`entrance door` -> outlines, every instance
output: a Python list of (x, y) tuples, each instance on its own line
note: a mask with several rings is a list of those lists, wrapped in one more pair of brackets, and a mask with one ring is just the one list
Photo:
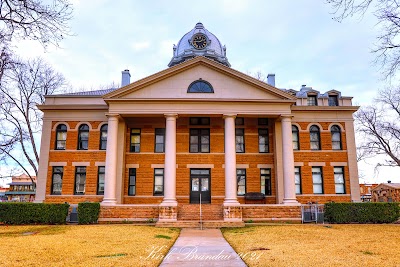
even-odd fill
[(211, 192), (210, 188), (211, 184), (210, 175), (210, 170), (208, 169), (191, 169), (190, 172), (190, 203), (195, 204), (199, 204), (200, 202), (200, 193), (201, 195), (201, 203), (211, 203)]

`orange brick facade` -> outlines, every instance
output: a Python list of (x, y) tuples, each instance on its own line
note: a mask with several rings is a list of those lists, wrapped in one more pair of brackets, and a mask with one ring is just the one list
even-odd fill
[[(97, 202), (102, 200), (103, 196), (97, 195), (98, 177), (98, 166), (104, 166), (106, 159), (106, 150), (99, 150), (100, 140), (100, 128), (107, 121), (85, 121), (89, 126), (88, 150), (77, 150), (78, 136), (78, 126), (84, 122), (74, 121), (53, 121), (52, 125), (45, 202), (62, 202), (77, 203), (85, 201)], [(339, 202), (350, 201), (350, 184), (349, 171), (347, 166), (348, 156), (346, 144), (345, 122), (332, 123), (328, 122), (318, 123), (321, 127), (321, 151), (310, 150), (310, 135), (308, 129), (313, 122), (292, 122), (299, 127), (300, 150), (294, 150), (294, 161), (301, 171), (301, 194), (297, 194), (297, 200), (302, 203), (313, 202), (323, 203), (331, 201)], [(187, 165), (196, 164), (205, 164), (210, 166), (211, 186), (211, 204), (223, 204), (225, 192), (224, 160), (224, 120), (220, 117), (210, 117), (210, 126), (195, 126), (189, 124), (189, 117), (179, 117), (177, 123), (176, 160), (177, 164), (176, 177), (176, 191), (178, 203), (183, 204), (189, 203), (190, 185), (190, 169)], [(164, 153), (155, 153), (155, 128), (165, 128), (165, 119), (161, 117), (151, 118), (136, 117), (126, 120), (124, 161), (123, 166), (136, 165), (136, 196), (128, 196), (129, 172), (129, 167), (123, 167), (122, 204), (158, 204), (162, 202), (164, 196), (154, 196), (154, 164), (160, 166), (164, 164)], [(271, 169), (271, 195), (266, 197), (266, 204), (277, 204), (276, 191), (276, 178), (275, 123), (275, 119), (270, 119), (268, 126), (258, 125), (257, 118), (245, 117), (243, 126), (238, 124), (237, 128), (244, 128), (245, 146), (245, 153), (236, 153), (236, 163), (246, 168), (246, 192), (259, 192), (261, 185), (259, 165), (268, 165)], [(190, 128), (210, 128), (210, 153), (189, 153), (189, 132)], [(75, 175), (76, 166), (82, 166), (86, 166), (86, 182), (85, 195), (74, 195)], [(53, 166), (63, 166), (62, 195), (51, 195)], [(55, 150), (56, 126), (61, 123), (66, 124), (68, 128), (65, 150)], [(343, 163), (345, 182), (345, 194), (335, 194), (334, 166), (339, 166)], [(313, 194), (312, 166), (321, 166), (323, 177), (323, 194)], [(330, 126), (334, 124), (341, 127), (342, 150), (332, 150)], [(269, 135), (269, 153), (259, 153), (258, 128), (267, 128)], [(130, 142), (130, 130), (133, 128), (141, 130), (140, 139), (140, 153), (129, 152)], [(244, 197), (239, 195), (238, 199), (240, 203), (245, 204)]]

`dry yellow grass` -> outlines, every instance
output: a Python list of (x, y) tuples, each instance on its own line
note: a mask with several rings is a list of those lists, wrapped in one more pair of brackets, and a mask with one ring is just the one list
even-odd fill
[(242, 228), (223, 229), (223, 233), (226, 239), (237, 252), (243, 255), (245, 261), (249, 267), (262, 266), (381, 266), (400, 266), (400, 225), (302, 225), (278, 225), (276, 226), (258, 226)]
[(1, 266), (147, 266), (158, 266), (162, 259), (162, 255), (166, 254), (175, 241), (179, 234), (179, 229), (157, 228), (149, 226), (119, 225), (96, 225), (80, 226), (64, 225), (62, 226), (0, 226), (0, 237), (1, 245), (0, 262)]

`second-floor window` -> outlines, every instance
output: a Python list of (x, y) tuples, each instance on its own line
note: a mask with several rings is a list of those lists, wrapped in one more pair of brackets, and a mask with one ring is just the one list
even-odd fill
[(102, 125), (102, 126), (100, 130), (100, 150), (106, 150), (107, 144), (107, 140), (108, 126), (109, 125), (106, 124)]
[(141, 135), (140, 137), (141, 130), (139, 129), (131, 129), (130, 136), (130, 152), (136, 152), (136, 153), (140, 152), (140, 147)]
[(310, 146), (311, 150), (319, 150), (321, 149), (320, 138), (320, 131), (318, 126), (314, 125), (313, 124), (310, 128)]
[(292, 126), (292, 138), (293, 146), (293, 150), (298, 150), (300, 149), (299, 140), (299, 131), (297, 126), (293, 125)]
[(155, 130), (155, 152), (157, 153), (161, 153), (165, 152), (165, 128), (158, 128), (156, 129)]
[(245, 144), (244, 133), (244, 129), (242, 128), (236, 128), (235, 130), (236, 148), (236, 153), (244, 153), (245, 151)]
[(78, 150), (86, 150), (88, 149), (89, 131), (89, 126), (85, 124), (83, 124), (79, 126), (78, 135)]
[(210, 151), (210, 129), (206, 129), (199, 128), (195, 129), (190, 129), (190, 152), (193, 153), (209, 153)]
[(259, 128), (258, 130), (259, 148), (259, 152), (262, 153), (268, 153), (269, 151), (269, 142), (268, 129)]
[(67, 130), (67, 129), (66, 125), (62, 124), (59, 124), (56, 129), (56, 140), (55, 149), (58, 150), (65, 150), (66, 148)]
[(332, 147), (333, 150), (340, 150), (342, 149), (341, 138), (341, 131), (339, 127), (340, 126), (334, 125), (331, 128)]

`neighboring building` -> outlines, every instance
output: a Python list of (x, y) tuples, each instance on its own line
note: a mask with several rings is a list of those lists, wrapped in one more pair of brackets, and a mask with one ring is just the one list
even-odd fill
[(33, 178), (34, 184), (31, 179), (28, 175), (24, 174), (23, 174), (19, 176), (13, 176), (12, 178), (12, 182), (9, 184), (10, 186), (9, 190), (4, 194), (7, 196), (7, 201), (18, 202), (31, 202), (35, 200), (35, 195), (36, 191), (35, 188), (36, 180), (36, 176), (31, 177)]
[(10, 188), (6, 188), (0, 187), (0, 202), (7, 201), (8, 198), (7, 197), (5, 194), (9, 189)]
[(360, 198), (362, 202), (371, 202), (372, 194), (371, 196), (372, 189), (376, 187), (379, 184), (360, 184)]
[(372, 201), (375, 202), (400, 202), (400, 183), (393, 183), (387, 182), (389, 183), (382, 183), (378, 185), (374, 188), (372, 190)]
[[(283, 210), (288, 206), (299, 212), (298, 203), (316, 202), (321, 203), (331, 201), (340, 202), (360, 201), (353, 119), (353, 113), (359, 108), (352, 105), (351, 97), (346, 97), (336, 90), (329, 90), (325, 94), (304, 85), (299, 90), (275, 88), (275, 75), (269, 74), (266, 83), (231, 68), (226, 55), (226, 47), (199, 22), (192, 31), (186, 33), (173, 49), (173, 55), (168, 68), (131, 84), (129, 70), (122, 71), (122, 88), (58, 95), (47, 95), (45, 104), (38, 106), (44, 113), (37, 195), (37, 201), (78, 203), (84, 201), (97, 201), (102, 203), (102, 217), (106, 216), (104, 210), (123, 209), (126, 203), (130, 209), (154, 208), (160, 221), (179, 220), (182, 205), (199, 203), (201, 193), (202, 203), (211, 203), (224, 210), (224, 220), (241, 220), (247, 218), (274, 216), (262, 211), (247, 213), (249, 206), (244, 205), (246, 192), (258, 192), (266, 194), (266, 204), (259, 209), (275, 204), (285, 204), (274, 207)], [(140, 216), (140, 212), (135, 212), (129, 218)]]

